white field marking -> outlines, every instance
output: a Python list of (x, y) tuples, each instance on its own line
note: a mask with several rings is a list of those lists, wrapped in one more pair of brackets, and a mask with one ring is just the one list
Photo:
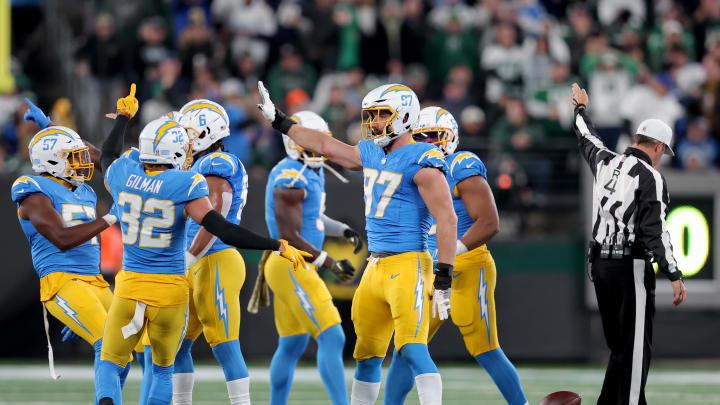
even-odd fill
[[(576, 384), (590, 383), (594, 384), (602, 381), (605, 370), (597, 369), (580, 370), (567, 368), (552, 369), (520, 367), (519, 372), (522, 381), (529, 383), (548, 381), (570, 381)], [(715, 384), (720, 385), (720, 371), (700, 370), (651, 370), (648, 379), (648, 387), (655, 384), (672, 385), (703, 384)], [(25, 366), (21, 365), (0, 365), (0, 380), (49, 380), (46, 366), (42, 365)], [(486, 380), (492, 384), (488, 376), (482, 369), (469, 367), (444, 367), (440, 366), (440, 373), (448, 383), (461, 383), (467, 381), (478, 387), (478, 382)], [(84, 366), (75, 365), (67, 366), (59, 365), (58, 370), (64, 380), (91, 380), (95, 377), (93, 369), (90, 365)], [(197, 366), (195, 370), (195, 381), (224, 381), (224, 376), (222, 370), (219, 366)], [(298, 367), (294, 376), (294, 381), (299, 382), (322, 384), (317, 368), (312, 367)], [(249, 372), (252, 381), (261, 382), (269, 382), (270, 373), (267, 367), (250, 367)], [(128, 379), (133, 380), (140, 380), (141, 376), (140, 366), (135, 365), (131, 370)], [(354, 368), (346, 366), (345, 373), (346, 379), (351, 379), (354, 373)], [(387, 367), (383, 372), (384, 377), (387, 373)]]

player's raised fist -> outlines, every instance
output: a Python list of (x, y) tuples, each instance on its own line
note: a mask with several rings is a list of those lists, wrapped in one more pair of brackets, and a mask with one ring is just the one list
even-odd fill
[(125, 116), (132, 119), (137, 112), (139, 108), (139, 103), (135, 96), (136, 88), (135, 82), (130, 86), (130, 92), (128, 96), (121, 98), (117, 99), (117, 114)]

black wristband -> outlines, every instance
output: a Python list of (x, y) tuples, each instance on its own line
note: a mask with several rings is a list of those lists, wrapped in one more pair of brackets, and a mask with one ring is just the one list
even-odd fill
[(202, 219), (201, 224), (206, 230), (219, 238), (224, 242), (240, 249), (278, 250), (282, 244), (277, 240), (261, 236), (241, 226), (231, 223), (217, 211), (212, 210), (205, 215), (206, 216)]
[(449, 264), (445, 263), (438, 262), (435, 266), (435, 279), (433, 284), (435, 288), (441, 290), (445, 290), (451, 287), (452, 281), (451, 275), (453, 271), (453, 266)]
[(275, 109), (276, 115), (275, 119), (272, 123), (272, 127), (277, 130), (284, 134), (287, 134), (291, 126), (298, 123), (287, 117), (287, 115), (278, 109)]

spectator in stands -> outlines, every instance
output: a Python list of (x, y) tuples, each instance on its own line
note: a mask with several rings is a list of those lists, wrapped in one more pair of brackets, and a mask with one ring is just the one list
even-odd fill
[(717, 166), (720, 147), (717, 140), (710, 137), (708, 131), (709, 127), (707, 121), (703, 118), (697, 118), (688, 124), (686, 137), (679, 140), (675, 150), (680, 166), (684, 169), (692, 171), (698, 171), (711, 169), (715, 169)]
[(298, 89), (302, 89), (308, 94), (312, 94), (315, 88), (317, 77), (314, 69), (304, 61), (303, 57), (294, 45), (286, 44), (281, 47), (279, 63), (271, 68), (268, 74), (267, 80), (268, 90), (279, 100), (284, 100), (287, 95), (291, 90)]
[(631, 58), (608, 47), (607, 38), (601, 33), (595, 33), (586, 43), (586, 48), (588, 52), (581, 62), (581, 74), (586, 78), (592, 106), (590, 113), (596, 129), (608, 148), (614, 149), (622, 132), (623, 126), (621, 115), (621, 110), (625, 109), (624, 100), (632, 85), (639, 66)]
[(536, 37), (527, 37), (523, 43), (523, 50), (525, 53), (525, 57), (523, 69), (523, 81), (525, 94), (530, 96), (540, 88), (548, 86), (552, 79), (552, 71), (554, 63), (568, 63), (570, 59), (570, 55), (568, 47), (561, 37), (554, 32), (549, 24), (547, 23), (544, 35)]
[(195, 8), (189, 15), (190, 20), (181, 33), (178, 42), (179, 58), (182, 65), (182, 74), (185, 79), (192, 80), (195, 72), (196, 57), (201, 57), (210, 62), (215, 55), (215, 49), (213, 39), (213, 33), (208, 25), (206, 25), (206, 17), (203, 13), (203, 8)]
[(519, 94), (523, 91), (522, 86), (522, 72), (525, 56), (522, 48), (518, 46), (515, 26), (505, 22), (500, 22), (495, 29), (494, 42), (485, 48), (482, 54), (482, 67), (486, 76), (486, 98), (489, 103), (500, 103), (504, 94), (512, 93)]
[(676, 128), (676, 122), (684, 117), (684, 111), (677, 99), (671, 92), (674, 87), (674, 83), (671, 75), (667, 73), (663, 72), (650, 77), (647, 84), (638, 84), (631, 89), (623, 100), (620, 115), (625, 122), (624, 127), (624, 133), (631, 136), (642, 121), (651, 118), (660, 118), (672, 128)]
[(425, 48), (428, 36), (428, 28), (423, 16), (423, 4), (422, 0), (404, 0), (403, 5), (404, 17), (400, 29), (400, 33), (401, 59), (406, 66), (413, 64), (421, 64), (424, 60)]
[(234, 78), (230, 78), (223, 81), (220, 86), (221, 102), (227, 113), (230, 121), (229, 126), (231, 135), (223, 139), (223, 143), (227, 151), (237, 156), (242, 161), (245, 166), (250, 166), (251, 160), (252, 140), (248, 134), (247, 127), (253, 123), (245, 110), (248, 108), (245, 96), (245, 89), (243, 83), (238, 79)]
[(147, 85), (148, 79), (153, 73), (149, 71), (155, 68), (172, 53), (171, 49), (167, 46), (167, 30), (165, 22), (160, 16), (154, 16), (144, 20), (139, 26), (136, 40), (132, 47), (128, 50), (130, 62), (133, 68), (129, 78), (133, 82), (137, 83), (138, 95), (138, 99), (142, 102), (151, 96)]
[(552, 66), (551, 77), (551, 82), (546, 85), (539, 88), (534, 92), (529, 100), (527, 105), (530, 116), (537, 120), (543, 127), (548, 137), (555, 137), (557, 138), (566, 137), (571, 128), (573, 117), (573, 111), (571, 95), (567, 90), (576, 79), (570, 77), (570, 66), (566, 63), (556, 63)]
[(305, 47), (308, 51), (308, 61), (317, 71), (322, 72), (336, 69), (338, 58), (339, 40), (339, 27), (334, 18), (334, 0), (315, 0), (317, 1), (307, 2), (305, 10), (309, 20), (311, 28), (305, 37)]
[(505, 102), (505, 113), (493, 126), (490, 131), (490, 141), (493, 146), (521, 166), (529, 179), (530, 187), (537, 192), (544, 194), (547, 190), (551, 167), (550, 162), (545, 156), (535, 153), (533, 149), (541, 146), (546, 139), (546, 135), (542, 127), (528, 116), (524, 103), (520, 98), (509, 98)]
[(681, 103), (688, 105), (700, 99), (702, 95), (702, 87), (706, 80), (706, 74), (705, 67), (701, 64), (690, 60), (686, 49), (681, 46), (673, 46), (669, 51), (668, 55), (670, 64), (670, 69), (673, 79), (677, 86), (677, 96)]
[(460, 115), (460, 129), (461, 139), (466, 137), (475, 138), (487, 138), (487, 131), (485, 127), (485, 115), (483, 111), (480, 107), (471, 104), (463, 109)]
[[(355, 0), (356, 6), (356, 16), (357, 20), (360, 45), (359, 49), (360, 65), (367, 74), (381, 75), (387, 71), (386, 64), (390, 58), (389, 41), (387, 33), (379, 14), (381, 8), (376, 6), (374, 0)], [(383, 15), (383, 18), (393, 18), (392, 15)]]
[(648, 36), (647, 44), (648, 50), (648, 65), (654, 71), (659, 71), (665, 69), (670, 62), (668, 52), (673, 47), (680, 47), (684, 48), (691, 59), (695, 59), (695, 46), (694, 39), (690, 33), (685, 31), (683, 26), (678, 20), (666, 20), (659, 29), (654, 29)]
[(580, 70), (580, 62), (585, 53), (585, 43), (590, 36), (593, 29), (593, 22), (592, 17), (585, 4), (581, 3), (574, 3), (568, 10), (568, 16), (569, 26), (566, 30), (565, 36), (565, 40), (568, 44), (570, 52), (571, 64), (571, 71), (577, 75)]

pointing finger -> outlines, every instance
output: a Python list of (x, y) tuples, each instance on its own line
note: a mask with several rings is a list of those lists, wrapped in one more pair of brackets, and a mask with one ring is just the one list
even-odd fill
[(134, 83), (132, 83), (130, 88), (130, 92), (129, 96), (131, 97), (135, 97), (136, 89), (136, 84)]

